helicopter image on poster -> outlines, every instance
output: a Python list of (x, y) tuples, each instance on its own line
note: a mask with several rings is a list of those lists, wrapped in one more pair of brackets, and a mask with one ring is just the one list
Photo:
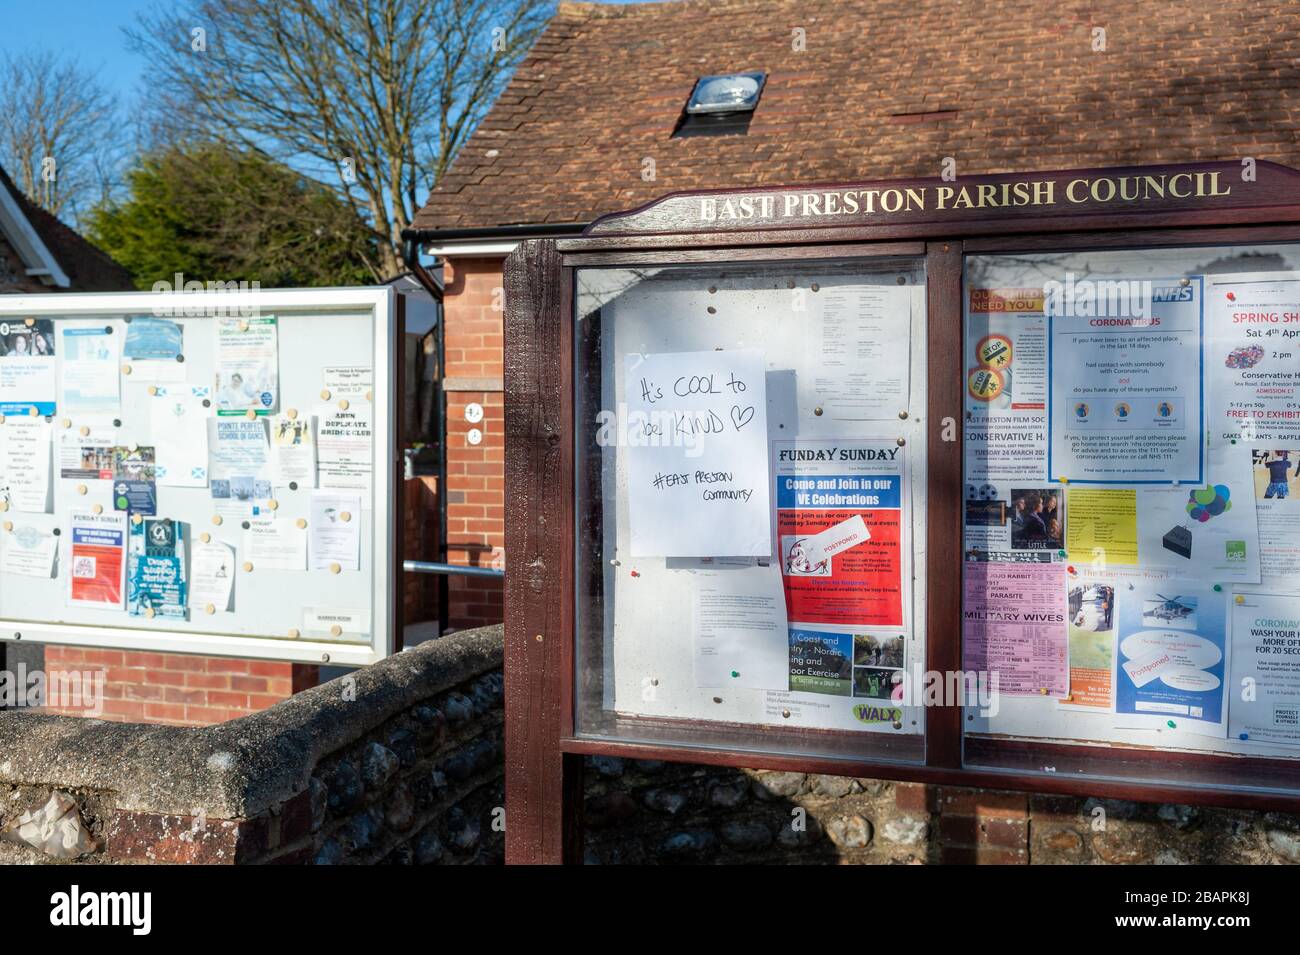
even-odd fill
[(1158, 600), (1145, 600), (1143, 608), (1142, 619), (1143, 625), (1173, 625), (1195, 629), (1196, 625), (1196, 613), (1198, 602), (1196, 598), (1179, 596), (1171, 598), (1157, 592)]

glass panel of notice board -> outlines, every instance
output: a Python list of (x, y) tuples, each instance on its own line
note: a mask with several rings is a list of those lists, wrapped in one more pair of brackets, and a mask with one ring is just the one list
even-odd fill
[(1241, 760), (1205, 758), (1166, 759), (1158, 752), (1300, 758), (1300, 245), (1263, 245), (970, 256), (965, 265), (965, 531), (963, 665), (973, 695), (965, 714), (966, 764), (1036, 771), (1104, 772), (1097, 763), (1045, 760), (1035, 746), (991, 745), (1001, 742), (1097, 743), (1145, 749), (1152, 758), (1127, 760), (1121, 775), (1167, 782), (1250, 784), (1227, 768)]
[(576, 559), (577, 622), (575, 724), (579, 736), (734, 749), (918, 761), (924, 758), (924, 716), (914, 688), (925, 661), (924, 603), (926, 368), (924, 262), (910, 259), (579, 269), (575, 277)]

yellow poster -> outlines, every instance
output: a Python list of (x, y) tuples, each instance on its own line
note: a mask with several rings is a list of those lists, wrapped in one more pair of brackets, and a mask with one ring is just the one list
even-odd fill
[(1070, 560), (1098, 569), (1113, 564), (1138, 564), (1138, 534), (1136, 512), (1136, 489), (1072, 488), (1066, 490), (1070, 518), (1067, 523), (1066, 547)]

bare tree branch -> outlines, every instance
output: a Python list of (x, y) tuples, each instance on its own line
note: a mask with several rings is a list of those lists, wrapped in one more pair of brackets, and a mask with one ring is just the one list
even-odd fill
[(114, 188), (122, 157), (116, 100), (99, 84), (96, 73), (45, 51), (0, 59), (0, 162), (27, 198), (53, 214), (74, 219)]
[(382, 275), (393, 276), (403, 270), (401, 231), (410, 225), (420, 199), (443, 174), (543, 27), (552, 5), (538, 0), (191, 0), (177, 12), (159, 7), (141, 17), (128, 34), (130, 45), (148, 59), (155, 144), (170, 137), (208, 139), (271, 156), (333, 186), (375, 232)]

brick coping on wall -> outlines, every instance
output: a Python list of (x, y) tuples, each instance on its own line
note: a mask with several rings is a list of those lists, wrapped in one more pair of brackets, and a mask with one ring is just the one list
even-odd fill
[(355, 681), (345, 700), (338, 679), (302, 692), (263, 711), (218, 725), (199, 727), (122, 723), (12, 710), (0, 712), (0, 789), (45, 788), (93, 794), (112, 803), (101, 808), (116, 812), (190, 815), (199, 807), (209, 819), (246, 820), (278, 809), (307, 790), (318, 762), (415, 705), (501, 667), (504, 630), (500, 625), (459, 632), (418, 646), (339, 679)]

